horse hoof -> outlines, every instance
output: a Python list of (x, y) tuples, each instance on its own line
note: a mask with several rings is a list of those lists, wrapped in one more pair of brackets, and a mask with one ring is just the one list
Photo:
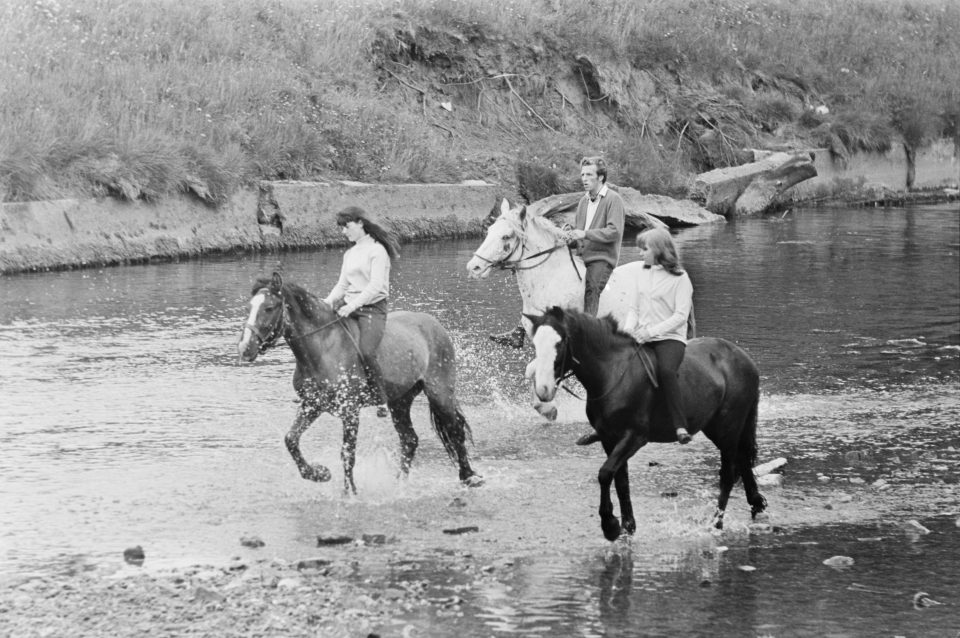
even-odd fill
[(309, 468), (303, 475), (305, 479), (317, 482), (328, 482), (332, 477), (330, 470), (324, 466), (320, 465), (309, 466)]
[(607, 540), (612, 542), (617, 540), (621, 533), (621, 527), (616, 518), (602, 522), (602, 528), (604, 535)]
[(479, 487), (483, 485), (485, 481), (484, 481), (483, 477), (477, 474), (475, 474), (462, 480), (461, 483), (465, 486), (471, 488)]
[(716, 519), (713, 525), (714, 529), (719, 530), (723, 530), (723, 520), (721, 519)]

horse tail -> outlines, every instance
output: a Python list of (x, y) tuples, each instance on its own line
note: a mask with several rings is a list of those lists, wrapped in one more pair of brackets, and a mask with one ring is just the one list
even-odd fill
[(453, 412), (446, 410), (439, 404), (428, 398), (431, 422), (449, 457), (456, 462), (460, 462), (466, 458), (466, 441), (473, 443), (472, 432), (466, 419), (458, 407), (453, 408)]

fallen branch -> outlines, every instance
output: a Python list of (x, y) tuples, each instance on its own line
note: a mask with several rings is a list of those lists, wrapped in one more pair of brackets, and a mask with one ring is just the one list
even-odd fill
[(505, 80), (510, 90), (523, 104), (541, 123), (544, 126), (556, 134), (558, 132), (546, 122), (517, 92), (512, 86), (508, 78), (504, 77)]

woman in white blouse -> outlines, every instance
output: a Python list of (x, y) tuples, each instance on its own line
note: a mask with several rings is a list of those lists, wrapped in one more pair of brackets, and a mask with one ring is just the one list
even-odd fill
[(338, 282), (324, 301), (336, 309), (339, 316), (356, 318), (359, 328), (358, 344), (362, 363), (372, 390), (379, 399), (377, 414), (381, 417), (387, 416), (387, 401), (382, 372), (375, 354), (385, 331), (391, 262), (399, 256), (399, 246), (395, 236), (373, 221), (365, 210), (352, 205), (337, 213), (336, 221), (343, 233), (354, 245), (345, 252)]
[(689, 277), (681, 266), (678, 252), (668, 231), (659, 228), (645, 231), (637, 236), (637, 243), (644, 265), (636, 282), (635, 295), (624, 323), (624, 329), (640, 343), (646, 343), (655, 350), (660, 393), (676, 431), (679, 444), (689, 443), (691, 437), (687, 431), (681, 398), (677, 371), (684, 357), (687, 340), (687, 325), (692, 306), (693, 287)]

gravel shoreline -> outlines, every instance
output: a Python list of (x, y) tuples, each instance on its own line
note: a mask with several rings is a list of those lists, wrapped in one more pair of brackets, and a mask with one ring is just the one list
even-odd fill
[(431, 613), (456, 613), (457, 600), (426, 598), (426, 581), (402, 581), (389, 589), (355, 583), (346, 578), (352, 567), (313, 559), (289, 565), (275, 559), (248, 564), (238, 562), (222, 568), (199, 566), (154, 574), (123, 571), (109, 577), (97, 572), (79, 573), (69, 577), (45, 577), (26, 580), (0, 591), (0, 635), (21, 638), (37, 637), (200, 636), (244, 637), (249, 636), (410, 636), (414, 628), (397, 617), (433, 606)]

